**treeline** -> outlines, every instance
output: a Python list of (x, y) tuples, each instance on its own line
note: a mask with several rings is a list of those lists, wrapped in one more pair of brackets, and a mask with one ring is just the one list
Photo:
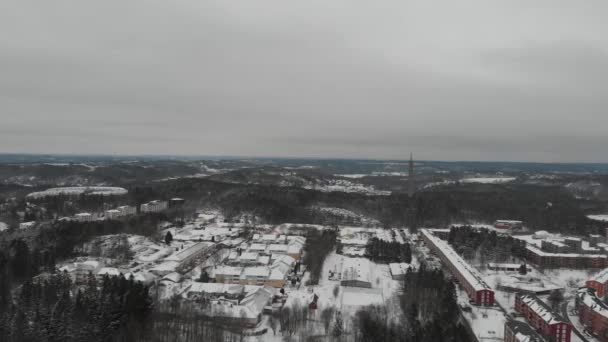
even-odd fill
[(388, 242), (377, 238), (372, 238), (366, 246), (366, 257), (375, 262), (387, 264), (388, 263), (411, 263), (412, 257), (411, 246), (407, 243), (403, 244), (393, 241)]
[(388, 196), (370, 196), (362, 194), (338, 192), (323, 192), (293, 187), (283, 187), (268, 185), (240, 184), (227, 183), (205, 179), (180, 179), (129, 188), (130, 195), (140, 199), (167, 198), (178, 196), (186, 199), (189, 207), (220, 207), (228, 219), (244, 212), (249, 212), (270, 223), (294, 222), (327, 224), (328, 216), (308, 208), (315, 207), (340, 207), (379, 220), (386, 226), (405, 226), (409, 220), (405, 208), (413, 208), (415, 215), (415, 223), (421, 226), (444, 226), (456, 221), (464, 222), (477, 221), (492, 222), (499, 218), (509, 218), (522, 220), (530, 227), (552, 231), (568, 231), (574, 233), (593, 231), (597, 228), (593, 222), (587, 219), (577, 200), (565, 190), (557, 186), (538, 186), (517, 184), (509, 185), (454, 185), (417, 193), (413, 198), (398, 193)]
[(452, 226), (448, 235), (448, 243), (460, 254), (467, 259), (478, 258), (482, 266), (489, 262), (512, 262), (514, 258), (526, 258), (526, 245), (525, 241), (510, 236), (500, 235), (493, 231), (486, 229), (476, 229), (469, 226), (454, 227)]
[(73, 256), (74, 248), (98, 236), (121, 233), (148, 236), (152, 236), (158, 233), (158, 224), (167, 218), (161, 213), (149, 213), (145, 215), (135, 215), (123, 220), (111, 220), (84, 222), (70, 221), (56, 221), (48, 226), (42, 227), (39, 232), (33, 240), (34, 245), (45, 246), (54, 251), (56, 258), (63, 258)]
[(317, 285), (321, 275), (323, 264), (326, 258), (334, 248), (336, 244), (336, 232), (332, 230), (323, 230), (321, 231), (314, 229), (308, 231), (304, 248), (305, 252), (303, 262), (306, 266), (310, 274), (309, 285)]
[(54, 270), (55, 266), (55, 255), (50, 249), (36, 249), (30, 250), (27, 243), (21, 239), (15, 239), (5, 246), (5, 248), (0, 249), (0, 312), (7, 309), (11, 301), (11, 292), (14, 285), (39, 274), (41, 272)]
[(153, 307), (147, 287), (140, 283), (120, 277), (105, 277), (99, 283), (93, 275), (89, 275), (86, 285), (77, 288), (66, 273), (42, 275), (27, 281), (21, 286), (15, 299), (0, 315), (0, 340), (10, 342), (54, 342), (87, 341), (93, 342), (118, 341), (135, 341), (147, 335), (147, 319)]

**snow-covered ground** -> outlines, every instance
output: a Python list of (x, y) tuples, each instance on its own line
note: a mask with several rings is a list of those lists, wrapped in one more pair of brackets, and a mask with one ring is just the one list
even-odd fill
[(467, 321), (480, 342), (503, 341), (504, 337), (504, 326), (506, 319), (504, 312), (497, 307), (489, 307), (471, 306), (469, 303), (469, 298), (467, 294), (464, 290), (457, 288), (457, 299), (459, 304), (463, 306), (467, 306), (471, 308), (471, 312), (463, 312), (463, 316)]
[(358, 214), (352, 211), (345, 209), (341, 208), (329, 207), (314, 207), (312, 208), (335, 216), (341, 217), (352, 220), (360, 224), (368, 226), (378, 226), (381, 224), (378, 220), (370, 218), (364, 215)]
[(32, 198), (42, 198), (50, 196), (69, 195), (73, 195), (75, 196), (83, 194), (96, 195), (108, 196), (113, 195), (124, 195), (128, 192), (126, 189), (119, 187), (104, 187), (92, 186), (90, 187), (67, 187), (51, 188), (44, 191), (38, 192), (34, 192), (27, 195), (27, 197)]
[(324, 192), (339, 192), (356, 193), (360, 193), (370, 195), (382, 195), (387, 196), (391, 194), (391, 191), (376, 190), (374, 186), (356, 183), (346, 180), (332, 180), (327, 184), (309, 184), (302, 187), (308, 189), (316, 190)]
[(0, 232), (8, 229), (8, 225), (3, 222), (0, 222)]
[(608, 214), (602, 214), (600, 215), (588, 215), (587, 217), (592, 220), (603, 222), (608, 222)]
[(511, 182), (516, 180), (516, 178), (514, 177), (476, 177), (474, 178), (466, 178), (461, 180), (462, 183), (473, 183), (492, 184), (498, 184)]

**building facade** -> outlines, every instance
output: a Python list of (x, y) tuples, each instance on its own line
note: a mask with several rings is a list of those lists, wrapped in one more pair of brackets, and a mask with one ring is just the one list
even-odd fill
[(479, 272), (471, 266), (455, 252), (449, 244), (435, 236), (432, 232), (426, 229), (421, 229), (420, 234), (423, 240), (432, 252), (440, 258), (443, 264), (447, 267), (450, 272), (458, 281), (462, 288), (466, 291), (472, 304), (490, 306), (494, 304), (494, 291), (483, 279)]
[(572, 328), (570, 324), (537, 297), (533, 295), (523, 294), (518, 294), (515, 299), (515, 308), (526, 320), (528, 324), (550, 340), (558, 342), (571, 342), (571, 332)]

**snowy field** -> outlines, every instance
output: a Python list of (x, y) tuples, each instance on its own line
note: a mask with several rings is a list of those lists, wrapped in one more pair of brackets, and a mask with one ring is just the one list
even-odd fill
[(75, 196), (83, 194), (108, 196), (113, 195), (124, 195), (128, 193), (126, 189), (119, 187), (99, 187), (94, 186), (90, 187), (67, 187), (51, 188), (44, 191), (38, 192), (34, 192), (27, 195), (27, 197), (32, 198), (41, 198), (53, 196), (66, 195), (70, 195)]
[(382, 195), (387, 196), (392, 193), (389, 191), (384, 191), (375, 189), (372, 185), (368, 186), (363, 184), (357, 183), (352, 182), (347, 180), (333, 180), (328, 184), (319, 185), (315, 184), (306, 185), (302, 188), (316, 190), (324, 192), (337, 192), (358, 193), (370, 195)]
[(588, 215), (587, 217), (592, 220), (603, 222), (608, 222), (608, 214), (603, 214), (601, 215)]
[(475, 178), (466, 178), (461, 180), (462, 183), (473, 183), (492, 184), (499, 184), (511, 182), (516, 180), (516, 178), (514, 177), (477, 177)]
[(471, 308), (471, 312), (463, 312), (463, 315), (471, 327), (479, 342), (503, 341), (504, 337), (504, 326), (506, 319), (504, 312), (496, 307), (487, 307), (471, 306), (469, 303), (469, 298), (467, 294), (464, 290), (457, 288), (458, 303), (463, 306), (467, 306)]

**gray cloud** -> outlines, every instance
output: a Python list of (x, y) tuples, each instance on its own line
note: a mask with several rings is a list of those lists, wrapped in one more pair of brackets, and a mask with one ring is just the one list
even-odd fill
[(438, 4), (431, 1), (396, 1), (377, 2), (344, 0), (295, 2), (272, 0), (246, 2), (178, 0), (174, 1), (109, 0), (102, 2), (59, 0), (53, 2), (6, 0), (0, 6), (0, 150), (7, 152), (124, 153), (405, 158), (411, 149), (424, 159), (526, 160), (549, 161), (605, 161), (608, 80), (608, 25), (604, 20), (608, 5), (603, 1), (508, 1), (492, 2), (472, 0)]

